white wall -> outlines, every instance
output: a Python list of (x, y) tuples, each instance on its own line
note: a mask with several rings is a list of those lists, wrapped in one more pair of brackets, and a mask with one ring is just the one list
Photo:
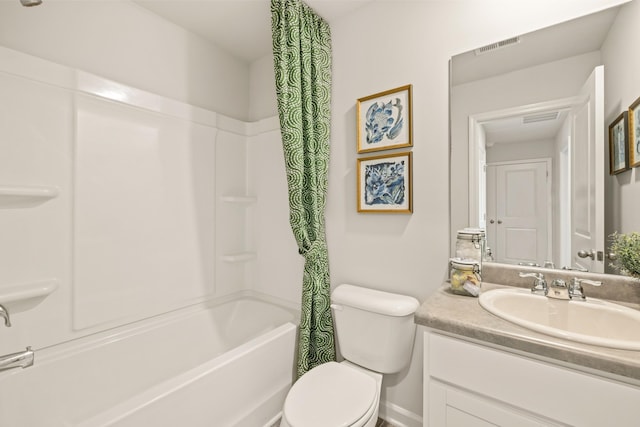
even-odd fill
[[(640, 36), (637, 31), (637, 23), (640, 18), (640, 2), (635, 1), (624, 6), (620, 12), (601, 50), (603, 58), (606, 64), (605, 75), (605, 121), (607, 130), (609, 124), (623, 111), (640, 96), (640, 80), (637, 76), (640, 72), (640, 58), (629, 51), (628, 46), (634, 45), (636, 41), (640, 41)], [(635, 168), (613, 176), (606, 175), (605, 194), (605, 200), (606, 218), (605, 231), (607, 235), (615, 231), (626, 233), (640, 230), (640, 169)], [(609, 160), (608, 153), (605, 158)], [(608, 135), (606, 139), (608, 147)]]
[(554, 140), (539, 140), (534, 141), (511, 143), (499, 143), (487, 148), (487, 163), (499, 162), (517, 160), (543, 158), (555, 158), (554, 149)]
[(34, 55), (64, 65), (90, 72), (115, 81), (224, 114), (242, 120), (249, 120), (249, 66), (204, 40), (128, 1), (75, 1), (71, 0), (45, 1), (40, 7), (23, 8), (18, 0), (0, 1), (0, 45)]
[(275, 76), (273, 58), (271, 54), (257, 60), (250, 64), (250, 103), (249, 120), (254, 121), (271, 117), (278, 116), (275, 86)]

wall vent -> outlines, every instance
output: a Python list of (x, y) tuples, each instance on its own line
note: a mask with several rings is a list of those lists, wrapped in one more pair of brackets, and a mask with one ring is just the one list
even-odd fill
[(522, 122), (524, 124), (539, 122), (546, 121), (555, 120), (559, 117), (559, 112), (555, 111), (553, 112), (548, 112), (530, 115), (523, 117)]
[(507, 39), (494, 43), (475, 49), (475, 55), (481, 55), (487, 53), (516, 44), (520, 42), (520, 36)]

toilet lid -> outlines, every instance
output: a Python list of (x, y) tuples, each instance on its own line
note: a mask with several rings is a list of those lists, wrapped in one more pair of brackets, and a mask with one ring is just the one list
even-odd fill
[(328, 362), (309, 371), (294, 384), (285, 400), (284, 415), (288, 423), (293, 427), (311, 427), (348, 426), (352, 425), (362, 418), (376, 402), (376, 380), (364, 373), (335, 362)]

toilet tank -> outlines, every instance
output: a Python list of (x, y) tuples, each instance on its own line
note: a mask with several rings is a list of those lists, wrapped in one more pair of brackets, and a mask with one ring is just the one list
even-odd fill
[(335, 288), (331, 296), (337, 342), (342, 356), (347, 360), (370, 370), (386, 374), (399, 372), (409, 363), (413, 347), (416, 327), (412, 317), (419, 304), (416, 298), (347, 284), (343, 284)]

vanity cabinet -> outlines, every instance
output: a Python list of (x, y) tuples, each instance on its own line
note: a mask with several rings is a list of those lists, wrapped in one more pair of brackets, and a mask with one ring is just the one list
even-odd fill
[(513, 426), (521, 427), (530, 426), (636, 426), (640, 425), (640, 387), (597, 375), (576, 370), (545, 361), (487, 346), (427, 329), (424, 336), (424, 426), (438, 427)]

